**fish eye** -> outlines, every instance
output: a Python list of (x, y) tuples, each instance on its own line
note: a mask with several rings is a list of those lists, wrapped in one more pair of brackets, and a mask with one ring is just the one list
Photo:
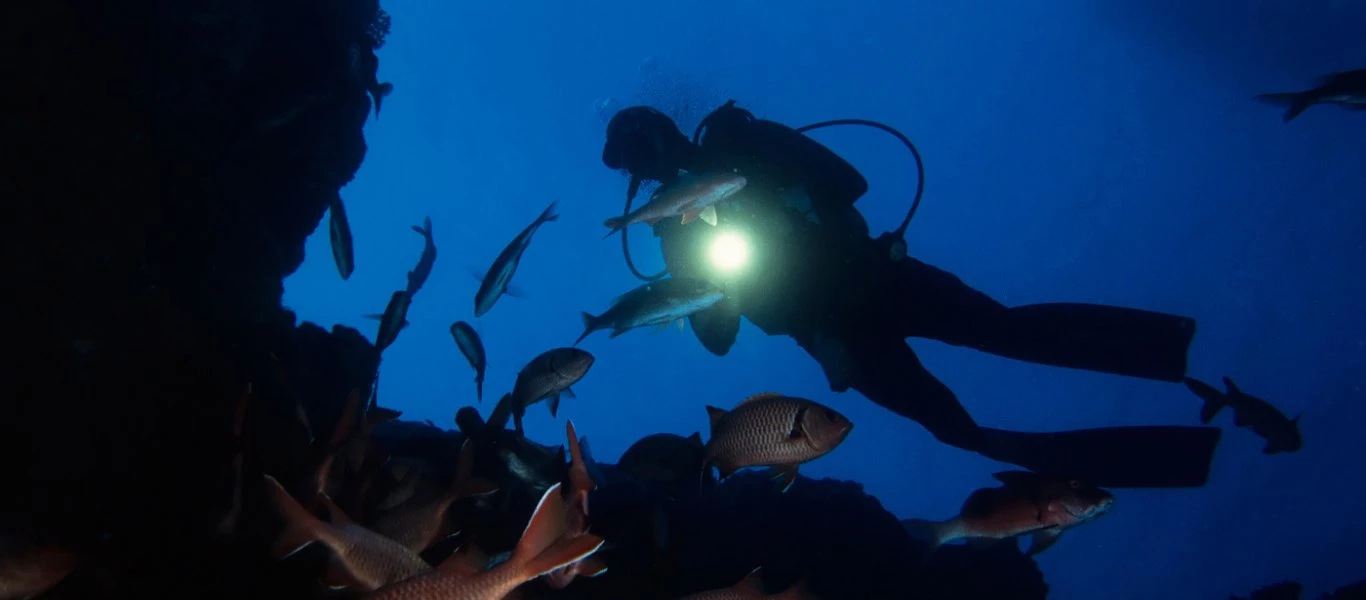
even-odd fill
[(1071, 480), (1069, 483), (1070, 487), (1075, 490), (1079, 490), (1083, 484), (1078, 480)]

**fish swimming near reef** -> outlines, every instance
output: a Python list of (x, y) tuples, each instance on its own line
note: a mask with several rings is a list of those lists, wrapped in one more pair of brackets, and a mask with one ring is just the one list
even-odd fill
[(1300, 415), (1289, 419), (1278, 409), (1267, 401), (1244, 393), (1226, 376), (1223, 380), (1227, 393), (1222, 393), (1207, 384), (1191, 378), (1185, 378), (1185, 385), (1204, 402), (1200, 414), (1201, 422), (1208, 425), (1223, 407), (1228, 406), (1234, 410), (1234, 426), (1248, 428), (1267, 441), (1262, 453), (1269, 454), (1298, 451), (1302, 446), (1302, 437), (1298, 427)]
[(352, 235), (341, 196), (337, 192), (329, 204), (329, 241), (336, 266), (342, 279), (347, 280), (354, 271), (354, 252)]
[(378, 352), (382, 352), (396, 340), (401, 330), (407, 327), (408, 323), (406, 315), (410, 305), (411, 297), (406, 291), (401, 290), (393, 292), (384, 312), (380, 317), (380, 324), (374, 344)]
[(468, 323), (464, 321), (458, 321), (450, 326), (449, 331), (457, 346), (476, 373), (475, 379), (477, 400), (482, 404), (482, 387), (487, 366), (487, 359), (486, 352), (480, 337), (474, 328)]
[(420, 557), (402, 545), (353, 522), (323, 494), (319, 495), (321, 502), (330, 512), (333, 523), (325, 523), (305, 510), (271, 475), (264, 475), (267, 490), (276, 509), (285, 522), (285, 528), (275, 545), (272, 554), (276, 559), (284, 558), (314, 543), (320, 543), (330, 551), (329, 561), (322, 582), (329, 586), (368, 591), (430, 571), (431, 567)]
[(455, 562), (450, 569), (443, 564), (441, 568), (386, 587), (371, 596), (375, 600), (429, 600), (448, 599), (471, 600), (497, 600), (505, 598), (522, 584), (589, 557), (601, 547), (605, 540), (591, 534), (571, 536), (565, 522), (566, 510), (560, 483), (556, 483), (543, 494), (522, 536), (509, 558), (493, 568), (475, 573), (460, 566), (464, 560), (458, 555), (446, 560)]
[(711, 437), (706, 445), (704, 469), (709, 465), (716, 465), (723, 480), (742, 467), (770, 466), (784, 491), (795, 481), (799, 465), (825, 455), (842, 443), (852, 430), (853, 424), (843, 415), (833, 409), (807, 399), (771, 393), (762, 393), (750, 397), (729, 411), (711, 406), (705, 406), (711, 421)]
[(526, 408), (543, 400), (547, 400), (552, 417), (557, 416), (561, 395), (575, 396), (571, 387), (583, 378), (595, 362), (594, 355), (576, 348), (562, 347), (544, 352), (533, 359), (519, 372), (513, 391), (502, 398), (488, 419), (488, 425), (496, 429), (504, 429), (509, 416), (513, 417), (518, 433), (522, 432), (522, 421)]
[(980, 489), (969, 495), (955, 518), (937, 522), (920, 519), (903, 519), (902, 524), (912, 536), (930, 544), (929, 556), (943, 544), (960, 539), (975, 540), (1001, 540), (1030, 535), (1033, 539), (1027, 555), (1036, 555), (1053, 545), (1066, 530), (1093, 520), (1109, 511), (1114, 503), (1114, 497), (1109, 491), (1077, 481), (1044, 476), (1024, 471), (1003, 471), (992, 476), (1004, 485), (997, 487)]
[(1355, 111), (1366, 111), (1366, 68), (1335, 73), (1322, 78), (1318, 85), (1313, 88), (1299, 92), (1263, 94), (1256, 96), (1257, 99), (1270, 104), (1287, 107), (1283, 117), (1283, 122), (1289, 122), (1312, 106), (1319, 104), (1336, 104)]

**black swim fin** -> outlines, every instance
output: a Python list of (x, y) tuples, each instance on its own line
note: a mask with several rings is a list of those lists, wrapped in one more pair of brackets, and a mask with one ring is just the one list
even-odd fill
[(978, 452), (988, 457), (1021, 466), (1038, 473), (1076, 479), (1101, 487), (1116, 488), (1180, 488), (1201, 487), (1208, 482), (1213, 454), (1222, 434), (1218, 427), (1137, 426), (1078, 430), (1046, 433), (1031, 433), (982, 428)]

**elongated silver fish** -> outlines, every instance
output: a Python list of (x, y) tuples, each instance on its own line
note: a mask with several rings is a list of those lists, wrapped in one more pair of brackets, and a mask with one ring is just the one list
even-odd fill
[(342, 199), (338, 192), (333, 198), (329, 205), (329, 238), (335, 264), (343, 280), (347, 280), (354, 270), (354, 253), (352, 236)]
[(393, 293), (384, 313), (380, 319), (380, 326), (375, 339), (375, 347), (380, 353), (395, 341), (400, 331), (407, 326), (406, 314), (409, 307), (411, 298), (406, 291), (400, 290)]
[(437, 249), (434, 243), (432, 231), (432, 223), (430, 218), (426, 217), (422, 226), (412, 226), (412, 230), (425, 238), (424, 249), (415, 268), (408, 273), (408, 280), (407, 293), (410, 298), (416, 294), (431, 274), (437, 254)]
[(663, 219), (678, 216), (684, 225), (698, 218), (713, 226), (717, 223), (715, 204), (732, 196), (747, 186), (748, 178), (735, 173), (721, 172), (698, 175), (685, 175), (673, 184), (657, 190), (646, 204), (627, 215), (609, 218), (603, 224), (610, 229), (608, 236), (632, 224), (640, 223), (653, 224)]
[(610, 337), (614, 338), (634, 328), (655, 325), (667, 325), (713, 306), (725, 298), (724, 293), (714, 285), (702, 279), (686, 278), (670, 278), (637, 287), (617, 298), (607, 311), (596, 316), (586, 312), (582, 313), (584, 331), (574, 343), (575, 346), (594, 331), (611, 328), (612, 332)]
[(476, 383), (477, 400), (482, 404), (482, 387), (487, 365), (486, 353), (480, 337), (473, 327), (465, 321), (458, 321), (450, 326), (450, 332), (458, 347), (476, 373), (475, 383)]
[(507, 290), (508, 285), (517, 269), (523, 254), (529, 245), (534, 234), (542, 224), (559, 219), (555, 211), (556, 203), (552, 202), (537, 219), (517, 235), (501, 252), (483, 278), (474, 298), (475, 316), (480, 317), (487, 313)]

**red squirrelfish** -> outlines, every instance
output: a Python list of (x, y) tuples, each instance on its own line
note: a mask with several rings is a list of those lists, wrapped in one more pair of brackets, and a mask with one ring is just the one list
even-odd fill
[(1066, 529), (1092, 520), (1106, 513), (1114, 503), (1114, 496), (1106, 490), (1077, 481), (1048, 477), (1025, 471), (1005, 471), (992, 475), (1004, 485), (1000, 487), (980, 489), (969, 495), (956, 518), (939, 522), (916, 519), (902, 520), (903, 525), (912, 536), (931, 544), (931, 552), (943, 544), (957, 539), (978, 540), (1000, 540), (1026, 535), (1034, 536), (1027, 555), (1038, 554), (1054, 544)]
[(741, 468), (755, 466), (774, 466), (775, 475), (785, 491), (795, 481), (798, 465), (825, 455), (841, 443), (852, 430), (853, 424), (839, 412), (811, 400), (772, 393), (763, 393), (748, 398), (730, 411), (710, 406), (706, 407), (711, 419), (711, 437), (706, 446), (704, 468), (712, 463), (717, 466), (723, 479)]
[(565, 521), (565, 506), (560, 484), (556, 483), (544, 493), (523, 535), (508, 560), (489, 570), (473, 574), (461, 567), (458, 556), (447, 560), (456, 566), (442, 568), (386, 587), (372, 596), (376, 599), (399, 600), (500, 600), (524, 583), (590, 556), (602, 546), (603, 539), (594, 535), (570, 536)]

